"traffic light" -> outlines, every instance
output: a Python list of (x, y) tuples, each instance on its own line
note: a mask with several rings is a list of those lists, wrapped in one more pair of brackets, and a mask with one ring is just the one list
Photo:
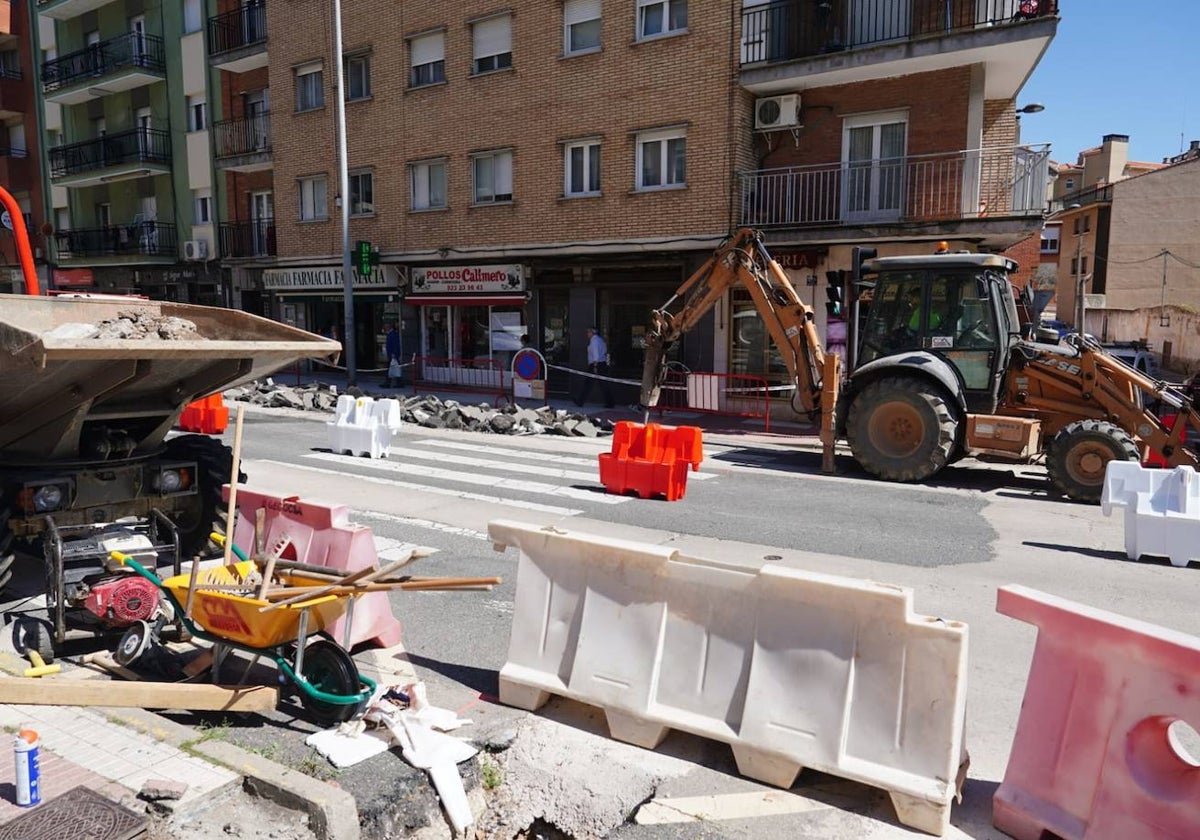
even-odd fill
[(868, 248), (855, 246), (852, 250), (852, 281), (856, 287), (862, 278), (862, 266), (865, 261), (875, 258), (877, 255), (877, 249), (873, 248)]
[(826, 271), (827, 284), (826, 291), (827, 296), (826, 309), (828, 318), (842, 319), (846, 318), (845, 304), (846, 270), (840, 269)]
[(371, 275), (375, 266), (379, 265), (379, 252), (374, 249), (369, 241), (360, 240), (355, 243), (353, 254), (353, 262), (356, 273), (363, 277), (367, 277)]

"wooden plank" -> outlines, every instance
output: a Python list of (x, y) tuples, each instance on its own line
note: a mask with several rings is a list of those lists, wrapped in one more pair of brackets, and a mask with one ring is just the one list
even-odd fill
[(113, 707), (132, 707), (148, 709), (206, 710), (223, 711), (266, 711), (274, 709), (278, 702), (278, 689), (273, 686), (217, 686), (204, 684), (136, 683), (97, 680), (23, 679), (0, 678), (0, 704)]

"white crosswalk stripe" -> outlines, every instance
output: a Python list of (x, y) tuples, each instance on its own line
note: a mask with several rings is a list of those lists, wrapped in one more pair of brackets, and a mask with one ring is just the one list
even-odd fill
[[(488, 487), (497, 490), (508, 490), (525, 494), (542, 495), (586, 501), (596, 504), (608, 505), (621, 504), (630, 501), (632, 497), (609, 495), (605, 493), (593, 476), (588, 479), (598, 485), (595, 489), (573, 487), (475, 472), (446, 470), (423, 464), (410, 464), (387, 460), (367, 459), (324, 452), (316, 452), (304, 456), (309, 459), (330, 463), (349, 465), (366, 470), (410, 476), (431, 480)], [(397, 454), (394, 447), (392, 453)]]
[[(505, 447), (438, 439), (425, 439), (414, 442), (416, 445), (463, 451), (477, 452), (486, 455), (501, 456), (505, 458), (518, 458), (538, 462), (548, 462), (573, 466), (590, 467), (592, 472), (571, 474), (571, 477), (581, 477), (586, 480), (598, 481), (598, 464), (596, 456), (586, 457), (576, 457), (552, 452), (511, 447)], [(689, 480), (703, 481), (717, 477), (715, 473), (689, 472)], [(507, 461), (501, 462), (507, 469), (512, 469), (514, 465)], [(435, 456), (440, 460), (445, 460), (445, 456)], [(397, 451), (393, 446), (392, 453)]]

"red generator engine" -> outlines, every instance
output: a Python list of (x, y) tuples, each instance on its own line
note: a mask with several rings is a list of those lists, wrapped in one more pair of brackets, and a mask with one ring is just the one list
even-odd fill
[(102, 624), (110, 628), (126, 627), (140, 621), (150, 621), (158, 611), (160, 599), (160, 591), (153, 583), (137, 575), (122, 574), (103, 578), (91, 584), (83, 605), (86, 610), (96, 616)]

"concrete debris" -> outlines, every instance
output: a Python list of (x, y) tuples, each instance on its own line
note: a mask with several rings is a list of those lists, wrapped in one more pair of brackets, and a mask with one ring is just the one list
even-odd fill
[[(486, 403), (469, 405), (431, 395), (394, 396), (400, 404), (402, 422), (429, 428), (444, 428), (507, 435), (525, 435), (542, 434), (581, 437), (596, 437), (611, 434), (614, 426), (610, 421), (545, 406), (535, 409), (508, 404), (496, 408)], [(255, 405), (332, 413), (336, 408), (338, 390), (324, 383), (312, 383), (301, 386), (289, 386), (267, 379), (228, 390), (223, 394), (228, 400), (248, 402)], [(346, 393), (363, 395), (358, 389), (351, 388)]]
[(118, 317), (101, 321), (97, 325), (97, 329), (92, 337), (101, 340), (156, 340), (179, 341), (202, 340), (203, 336), (199, 335), (195, 323), (189, 320), (172, 316), (164, 317), (147, 312), (127, 311), (118, 313)]
[(148, 779), (143, 785), (137, 797), (146, 800), (179, 800), (187, 791), (188, 786), (186, 782), (158, 779)]

